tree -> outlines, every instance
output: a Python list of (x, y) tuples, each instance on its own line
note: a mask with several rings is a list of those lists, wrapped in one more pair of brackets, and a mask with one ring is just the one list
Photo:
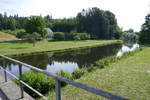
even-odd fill
[(34, 16), (32, 17), (31, 17), (28, 19), (26, 24), (25, 27), (26, 32), (32, 34), (34, 32), (36, 32), (40, 34), (42, 38), (43, 37), (44, 38), (47, 34), (47, 30), (45, 28), (45, 23), (44, 19), (40, 16)]
[(15, 19), (11, 17), (9, 17), (7, 21), (8, 21), (8, 25), (7, 23), (8, 27), (7, 25), (8, 29), (15, 30), (16, 28), (16, 26), (17, 24)]
[(142, 44), (150, 44), (150, 14), (148, 14), (145, 18), (145, 22), (142, 26), (142, 30), (141, 30), (139, 38), (139, 42)]
[(65, 19), (55, 19), (51, 21), (51, 27), (50, 28), (55, 32), (69, 32), (69, 34), (72, 30), (76, 30), (76, 27), (77, 23), (75, 18), (71, 18), (67, 19), (63, 18)]
[(131, 44), (136, 43), (138, 42), (138, 38), (139, 38), (137, 34), (133, 32), (132, 33), (130, 32), (125, 32), (127, 31), (123, 32), (122, 37), (123, 42), (129, 44), (127, 43)]
[(33, 32), (35, 33), (29, 34), (26, 35), (26, 39), (30, 42), (34, 44), (32, 45), (35, 46), (35, 45), (38, 40), (40, 36), (37, 32)]
[(125, 31), (126, 32), (133, 33), (135, 31), (131, 28)]
[(120, 36), (118, 32), (119, 32), (118, 29), (120, 27), (118, 27), (116, 19), (114, 14), (109, 11), (105, 11), (98, 9), (100, 8), (95, 7), (93, 8), (92, 8), (85, 10), (83, 8), (82, 12), (78, 13), (77, 18), (78, 25), (77, 26), (77, 31), (82, 33), (83, 32), (90, 33), (92, 37), (94, 36), (95, 38), (95, 36), (99, 39), (109, 39), (113, 38), (113, 37), (118, 39)]
[(8, 29), (7, 25), (8, 27), (8, 20), (7, 13), (5, 11), (3, 18), (3, 23), (2, 21), (3, 26), (2, 24), (3, 29)]

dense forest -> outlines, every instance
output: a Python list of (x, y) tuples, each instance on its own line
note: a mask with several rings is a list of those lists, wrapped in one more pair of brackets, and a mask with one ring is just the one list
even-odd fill
[(61, 32), (70, 33), (74, 32), (79, 33), (87, 33), (91, 35), (91, 38), (96, 39), (119, 39), (121, 35), (121, 31), (117, 24), (117, 21), (114, 14), (113, 13), (109, 11), (105, 11), (95, 7), (94, 8), (90, 8), (85, 10), (84, 9), (80, 12), (78, 13), (76, 17), (72, 18), (57, 19), (53, 19), (52, 16), (48, 15), (43, 17), (41, 16), (22, 17), (21, 17), (17, 15), (11, 16), (7, 16), (7, 14), (6, 13), (2, 14), (0, 14), (0, 30), (11, 29), (11, 30), (20, 29), (25, 29), (27, 21), (34, 18), (32, 17), (41, 17), (44, 22), (44, 27), (50, 28), (55, 32)]

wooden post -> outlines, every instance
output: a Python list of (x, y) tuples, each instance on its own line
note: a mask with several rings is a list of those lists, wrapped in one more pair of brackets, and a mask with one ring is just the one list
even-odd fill
[(56, 79), (56, 84), (55, 88), (56, 94), (56, 100), (61, 100), (61, 81), (57, 80)]
[(22, 66), (23, 65), (19, 64), (19, 80), (21, 92), (21, 98), (24, 98), (23, 87), (22, 83), (20, 82), (22, 79)]

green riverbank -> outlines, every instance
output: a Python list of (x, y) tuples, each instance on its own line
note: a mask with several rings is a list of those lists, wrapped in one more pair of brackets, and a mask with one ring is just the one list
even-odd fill
[[(78, 80), (75, 80), (81, 83), (86, 84), (90, 86), (104, 90), (114, 94), (122, 96), (132, 100), (149, 100), (150, 96), (150, 83), (149, 85), (150, 79), (150, 47), (144, 47), (143, 50), (136, 53), (132, 56), (126, 57), (122, 59), (117, 62), (110, 65), (103, 69), (98, 69), (95, 71), (88, 73), (87, 73)], [(106, 100), (106, 99), (93, 94), (77, 88), (70, 85), (66, 85), (68, 86), (62, 88), (62, 100)], [(47, 95), (51, 100), (55, 100), (55, 93), (51, 91)]]
[(91, 47), (107, 45), (111, 44), (122, 43), (120, 40), (92, 40), (76, 41), (50, 41), (50, 42), (46, 40), (41, 41), (36, 43), (36, 45), (34, 48), (32, 43), (29, 43), (19, 40), (15, 41), (10, 41), (4, 42), (0, 42), (0, 54), (7, 55), (15, 55), (28, 54), (42, 52), (47, 52), (51, 51), (64, 50), (76, 48), (82, 48)]

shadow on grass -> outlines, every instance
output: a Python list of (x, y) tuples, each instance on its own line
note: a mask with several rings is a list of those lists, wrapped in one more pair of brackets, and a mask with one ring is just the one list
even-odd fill
[[(0, 43), (13, 43), (17, 44), (18, 42), (18, 44), (23, 43), (32, 43), (30, 41), (26, 40), (12, 40), (10, 41), (0, 41)], [(70, 42), (68, 41), (73, 42), (85, 42), (89, 40), (48, 40), (48, 42), (68, 42), (66, 41)], [(38, 41), (40, 41), (39, 39)]]
[(12, 49), (26, 49), (30, 47), (18, 47), (16, 48), (9, 48)]
[(86, 42), (88, 40), (48, 40), (48, 42), (68, 42), (66, 41), (73, 42)]

